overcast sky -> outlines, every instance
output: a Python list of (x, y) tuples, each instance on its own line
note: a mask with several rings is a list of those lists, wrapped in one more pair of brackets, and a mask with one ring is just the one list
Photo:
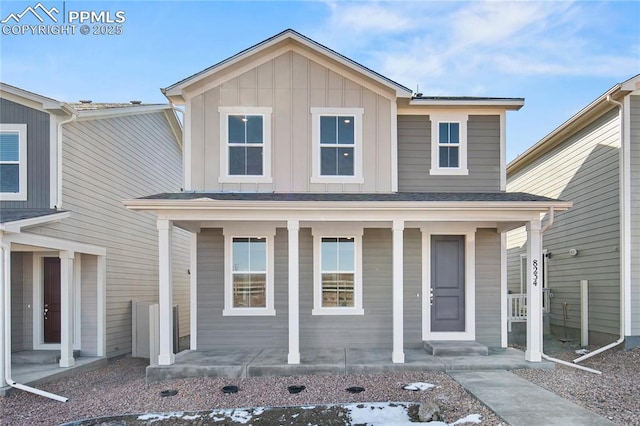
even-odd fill
[[(90, 99), (96, 102), (126, 102), (135, 98), (147, 102), (167, 102), (159, 90), (286, 29), (291, 28), (403, 85), (428, 95), (525, 97), (525, 107), (507, 114), (507, 157), (510, 161), (612, 86), (640, 73), (640, 1), (455, 2), (291, 1), (272, 2), (218, 1), (174, 2), (170, 1), (88, 2), (66, 1), (42, 1), (42, 6), (61, 22), (69, 19), (69, 12), (107, 12), (112, 20), (124, 17), (119, 35), (94, 35), (95, 25), (90, 23), (90, 34), (80, 34), (78, 21), (75, 34), (51, 35), (13, 34), (16, 25), (55, 23), (40, 12), (45, 22), (41, 23), (31, 14), (7, 21), (0, 36), (0, 81), (63, 101)], [(3, 1), (0, 5), (0, 21), (39, 3)]]

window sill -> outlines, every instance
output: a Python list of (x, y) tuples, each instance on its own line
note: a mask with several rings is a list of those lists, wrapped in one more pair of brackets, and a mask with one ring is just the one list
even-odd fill
[(267, 308), (233, 308), (229, 309), (223, 309), (223, 316), (276, 316), (276, 310)]
[(27, 197), (26, 193), (0, 193), (0, 201), (27, 201)]
[(218, 178), (218, 183), (261, 183), (272, 184), (272, 177), (262, 176), (223, 176)]
[(312, 311), (312, 315), (316, 316), (319, 315), (328, 315), (332, 316), (349, 315), (364, 315), (364, 309), (360, 308), (314, 308)]
[(465, 176), (469, 175), (469, 173), (468, 169), (430, 169), (429, 174), (432, 175), (456, 175)]

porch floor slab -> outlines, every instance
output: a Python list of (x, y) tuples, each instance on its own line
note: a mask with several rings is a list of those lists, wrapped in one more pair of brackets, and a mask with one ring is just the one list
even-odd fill
[(436, 356), (484, 356), (488, 355), (488, 348), (487, 346), (474, 341), (424, 341), (424, 349), (430, 354)]
[[(39, 363), (18, 363), (12, 362), (12, 379), (18, 383), (30, 386), (35, 386), (50, 382), (58, 379), (93, 370), (107, 365), (107, 359), (103, 357), (86, 357), (83, 356), (75, 358), (75, 366), (61, 368), (56, 362), (43, 364)], [(0, 388), (0, 396), (5, 396), (14, 389), (7, 386)]]
[(427, 354), (423, 348), (405, 348), (405, 363), (401, 364), (392, 363), (390, 348), (363, 349), (337, 348), (302, 350), (300, 364), (287, 364), (287, 353), (286, 349), (242, 350), (184, 351), (176, 356), (174, 365), (165, 366), (148, 366), (146, 372), (147, 383), (180, 378), (195, 377), (216, 377), (237, 378), (271, 376), (370, 374), (389, 372), (483, 370), (506, 370), (520, 368), (554, 368), (554, 364), (550, 362), (530, 363), (524, 360), (524, 352), (511, 348), (498, 348), (489, 350), (487, 356), (463, 356), (455, 357), (447, 356), (439, 357)]

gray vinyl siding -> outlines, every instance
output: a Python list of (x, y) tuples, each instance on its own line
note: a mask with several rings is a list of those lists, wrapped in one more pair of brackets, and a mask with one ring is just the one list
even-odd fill
[(640, 335), (640, 284), (640, 242), (640, 96), (630, 96), (630, 122), (631, 158), (631, 265), (631, 335), (636, 336)]
[[(198, 350), (241, 348), (261, 349), (266, 348), (286, 348), (288, 344), (288, 290), (287, 231), (279, 228), (275, 238), (275, 279), (274, 298), (276, 316), (223, 316), (224, 302), (224, 238), (221, 229), (204, 229), (198, 236), (198, 298), (197, 314), (198, 318)], [(301, 254), (305, 252), (301, 246)]]
[(467, 153), (469, 174), (465, 176), (431, 176), (429, 172), (431, 165), (431, 145), (432, 141), (430, 116), (406, 115), (399, 115), (398, 120), (398, 183), (400, 192), (427, 192), (431, 191), (442, 192), (452, 191), (465, 192), (500, 191), (500, 117), (496, 115), (470, 115), (467, 124)]
[[(546, 261), (548, 285), (554, 295), (551, 304), (550, 320), (552, 325), (563, 326), (563, 301), (568, 304), (568, 314), (567, 325), (572, 328), (580, 328), (580, 280), (589, 280), (589, 327), (591, 331), (613, 334), (617, 334), (619, 329), (619, 272), (620, 268), (619, 249), (619, 122), (617, 109), (613, 109), (569, 137), (561, 144), (513, 176), (508, 177), (508, 191), (520, 191), (572, 201), (573, 208), (557, 215), (554, 224), (543, 236), (543, 246), (551, 255)], [(526, 251), (526, 245), (518, 249), (512, 238), (522, 238), (511, 231), (509, 237), (509, 269), (517, 266), (514, 257)], [(509, 270), (509, 289), (516, 289), (515, 278), (520, 276), (514, 271)], [(578, 255), (574, 257), (568, 254), (571, 248), (578, 250)]]
[(0, 201), (0, 209), (13, 208), (50, 208), (50, 118), (49, 114), (5, 99), (0, 99), (0, 123), (9, 124), (27, 124), (27, 201)]
[(404, 344), (405, 348), (418, 347), (422, 347), (422, 236), (420, 229), (405, 229), (404, 234), (404, 291), (403, 295), (404, 299)]
[[(63, 208), (71, 212), (71, 217), (60, 222), (30, 229), (29, 232), (90, 244), (106, 248), (106, 350), (108, 357), (131, 352), (131, 300), (158, 302), (158, 235), (155, 214), (130, 211), (123, 206), (122, 200), (164, 192), (178, 192), (181, 186), (182, 170), (181, 152), (164, 112), (157, 112), (77, 121), (65, 125), (63, 139)], [(184, 265), (188, 264), (188, 234), (176, 228), (174, 232), (174, 258), (178, 258), (174, 264), (174, 304), (180, 304), (181, 335), (188, 335), (189, 319), (189, 276)]]
[(476, 235), (476, 272), (475, 288), (476, 318), (476, 341), (491, 347), (501, 347), (501, 296), (501, 281), (500, 277), (501, 265), (501, 238), (499, 233), (492, 229), (479, 229)]
[(24, 341), (23, 326), (25, 309), (23, 289), (24, 285), (23, 278), (23, 257), (22, 253), (13, 253), (11, 257), (11, 303), (12, 307), (11, 312), (11, 351), (15, 352), (27, 349)]

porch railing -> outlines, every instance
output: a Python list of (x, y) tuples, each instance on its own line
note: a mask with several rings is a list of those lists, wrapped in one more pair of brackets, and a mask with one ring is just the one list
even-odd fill
[(512, 323), (517, 322), (527, 322), (527, 294), (507, 294), (507, 311), (508, 331), (511, 332), (512, 330)]

